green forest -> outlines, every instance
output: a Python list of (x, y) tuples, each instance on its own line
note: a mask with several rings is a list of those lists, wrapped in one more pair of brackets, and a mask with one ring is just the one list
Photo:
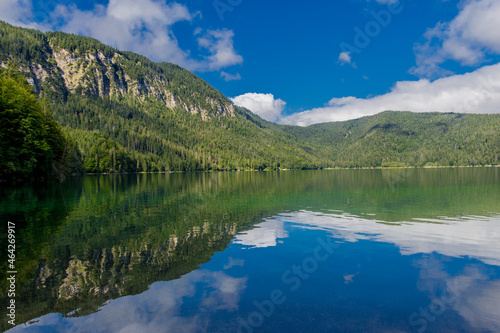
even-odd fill
[(230, 170), (252, 170), (397, 167), (497, 165), (500, 152), (500, 115), (388, 112), (351, 121), (313, 125), (308, 127), (284, 126), (268, 122), (246, 110), (236, 106), (218, 91), (192, 73), (173, 64), (153, 62), (137, 54), (117, 50), (91, 38), (57, 32), (43, 33), (35, 30), (15, 27), (0, 21), (0, 64), (3, 68), (0, 75), (0, 128), (1, 180), (14, 180), (58, 178), (71, 174)]
[(23, 179), (29, 176), (35, 178), (52, 178), (79, 171), (79, 160), (73, 161), (72, 159), (78, 159), (78, 149), (72, 139), (66, 135), (61, 127), (54, 119), (49, 104), (46, 99), (38, 100), (25, 78), (14, 71), (10, 67), (5, 70), (0, 70), (0, 157), (0, 179)]
[(421, 113), (387, 111), (377, 115), (344, 122), (317, 124), (305, 128), (288, 126), (284, 131), (315, 147), (321, 156), (328, 156), (330, 167), (358, 168), (363, 167), (413, 167), (436, 166), (475, 166), (498, 165), (500, 153), (500, 115), (492, 114)]

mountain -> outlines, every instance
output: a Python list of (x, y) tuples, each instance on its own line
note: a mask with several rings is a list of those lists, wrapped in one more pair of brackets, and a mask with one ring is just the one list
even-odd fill
[(81, 166), (87, 172), (120, 172), (259, 169), (278, 168), (316, 168), (321, 164), (320, 160), (292, 136), (270, 127), (266, 127), (265, 122), (245, 109), (234, 106), (225, 96), (192, 73), (175, 65), (167, 63), (155, 63), (137, 54), (119, 51), (90, 38), (58, 32), (42, 33), (38, 31), (11, 26), (0, 22), (0, 63), (4, 68), (11, 62), (15, 62), (38, 96), (49, 101), (55, 120), (63, 127), (65, 134), (77, 143), (82, 162)]
[(500, 114), (418, 113), (387, 111), (376, 115), (343, 122), (317, 124), (306, 127), (289, 126), (284, 128), (285, 132), (294, 136), (314, 148), (318, 155), (324, 156), (336, 167), (354, 168), (365, 167), (454, 166), (498, 165), (500, 153)]
[(204, 119), (220, 116), (234, 116), (234, 107), (230, 101), (207, 83), (188, 71), (170, 63), (155, 63), (142, 56), (129, 52), (122, 52), (101, 43), (95, 39), (57, 32), (40, 33), (39, 31), (14, 27), (2, 22), (0, 28), (1, 43), (0, 54), (4, 63), (7, 58), (18, 63), (36, 92), (49, 95), (53, 101), (66, 102), (69, 95), (100, 97), (119, 99), (126, 98), (138, 101), (144, 101), (151, 99), (160, 101), (166, 107), (178, 107), (200, 116)]
[[(224, 170), (308, 169), (328, 167), (364, 167), (450, 165), (484, 165), (497, 164), (500, 153), (500, 115), (467, 115), (431, 113), (388, 112), (352, 121), (313, 125), (305, 128), (272, 124), (243, 108), (233, 105), (229, 99), (197, 76), (178, 66), (167, 63), (155, 63), (138, 54), (121, 51), (103, 44), (92, 38), (58, 32), (43, 33), (36, 30), (15, 27), (0, 21), (0, 65), (9, 71), (19, 70), (33, 88), (33, 92), (42, 100), (46, 100), (43, 110), (49, 110), (61, 128), (65, 140), (63, 154), (53, 157), (53, 165), (62, 165), (65, 173)], [(25, 172), (25, 176), (34, 177), (33, 173)], [(8, 178), (4, 174), (0, 174), (0, 179)]]

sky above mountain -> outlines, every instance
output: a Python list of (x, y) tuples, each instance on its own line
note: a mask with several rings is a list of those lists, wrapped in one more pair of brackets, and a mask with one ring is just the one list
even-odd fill
[(194, 72), (232, 99), (234, 103), (246, 107), (268, 120), (288, 124), (308, 125), (312, 123), (352, 119), (386, 110), (394, 110), (484, 113), (500, 113), (500, 0), (401, 0), (279, 1), (245, 0), (193, 0), (176, 2), (164, 0), (0, 0), (0, 19), (16, 25), (46, 30), (57, 30), (94, 37), (109, 45), (143, 54), (153, 60), (173, 62)]

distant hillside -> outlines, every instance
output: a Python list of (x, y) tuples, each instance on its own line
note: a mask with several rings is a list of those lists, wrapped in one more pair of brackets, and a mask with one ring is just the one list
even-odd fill
[(481, 115), (477, 114), (421, 113), (387, 111), (376, 115), (343, 122), (328, 123), (312, 125), (306, 128), (290, 126), (285, 127), (284, 131), (295, 136), (299, 140), (312, 146), (318, 154), (328, 159), (333, 166), (350, 168), (365, 167), (416, 166), (470, 166), (499, 164), (500, 148), (500, 114)]
[(484, 165), (497, 164), (500, 153), (500, 115), (464, 115), (429, 113), (424, 114), (389, 112), (352, 121), (314, 125), (305, 128), (273, 124), (264, 120), (245, 109), (233, 105), (229, 99), (195, 75), (184, 69), (170, 63), (155, 63), (135, 53), (119, 51), (91, 38), (57, 32), (43, 33), (35, 30), (15, 27), (0, 21), (0, 65), (10, 71), (19, 70), (26, 78), (39, 98), (46, 98), (48, 108), (62, 128), (67, 143), (75, 143), (76, 151), (73, 157), (69, 156), (65, 145), (63, 157), (73, 165), (64, 167), (62, 159), (54, 162), (66, 170), (98, 173), (116, 172), (227, 170), (307, 169), (329, 167), (363, 167), (449, 165)]

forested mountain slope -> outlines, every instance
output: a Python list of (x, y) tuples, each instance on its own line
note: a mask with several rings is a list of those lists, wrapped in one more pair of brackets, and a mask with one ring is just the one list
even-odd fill
[[(332, 167), (360, 167), (450, 165), (484, 165), (497, 164), (500, 153), (500, 115), (467, 115), (430, 113), (386, 112), (375, 116), (344, 122), (313, 125), (306, 128), (273, 124), (264, 120), (245, 109), (233, 105), (229, 99), (195, 75), (180, 67), (169, 63), (155, 63), (135, 53), (120, 51), (91, 38), (57, 32), (42, 33), (36, 30), (15, 27), (0, 21), (0, 65), (8, 71), (20, 71), (31, 85), (39, 100), (46, 99), (44, 110), (48, 110), (62, 127), (64, 156), (54, 162), (70, 172), (123, 172), (164, 171), (293, 169)], [(6, 174), (0, 174), (0, 179), (6, 179)], [(24, 175), (33, 178), (33, 173)]]
[(275, 129), (265, 128), (246, 110), (236, 107), (218, 91), (192, 73), (175, 65), (167, 63), (155, 63), (137, 54), (119, 51), (90, 38), (57, 32), (42, 33), (38, 31), (10, 26), (0, 22), (0, 63), (4, 68), (11, 62), (15, 62), (40, 97), (46, 97), (50, 103), (55, 118), (63, 127), (68, 136), (76, 141), (82, 156), (83, 169), (88, 172), (118, 172), (255, 169), (278, 168), (314, 168), (323, 163), (291, 135)]
[(342, 167), (417, 166), (435, 165), (451, 166), (498, 165), (500, 153), (500, 115), (494, 114), (419, 113), (387, 111), (376, 115), (343, 122), (318, 124), (303, 128), (292, 126), (284, 127), (284, 131), (295, 136), (299, 140), (307, 143), (314, 147), (319, 155), (323, 156), (329, 160), (330, 166)]

